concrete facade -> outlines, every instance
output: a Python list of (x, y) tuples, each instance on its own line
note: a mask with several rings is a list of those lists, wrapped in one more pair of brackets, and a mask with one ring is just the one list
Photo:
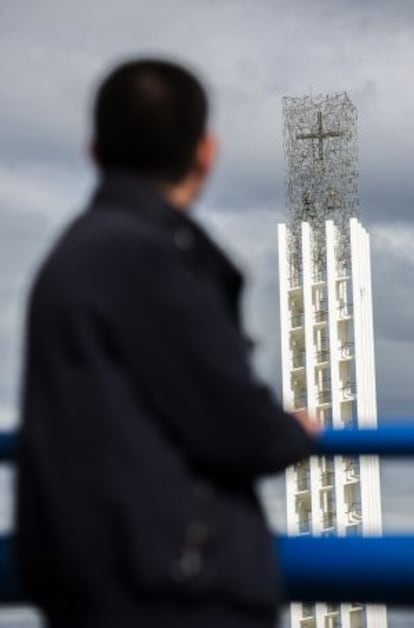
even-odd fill
[[(369, 235), (356, 218), (351, 218), (349, 225), (350, 257), (345, 263), (337, 254), (339, 236), (338, 229), (331, 220), (326, 221), (324, 235), (326, 250), (322, 265), (314, 261), (312, 227), (306, 222), (302, 222), (300, 237), (301, 267), (292, 269), (289, 254), (289, 228), (281, 223), (278, 233), (283, 405), (290, 410), (305, 408), (325, 426), (346, 429), (353, 425), (375, 427), (377, 420)], [(333, 459), (313, 457), (290, 468), (286, 471), (287, 517), (288, 534), (331, 535), (380, 534), (382, 529), (379, 463), (376, 457), (349, 458), (338, 456)], [(293, 604), (291, 610), (291, 628), (387, 628), (386, 607), (355, 604), (329, 605), (321, 603), (314, 605)]]

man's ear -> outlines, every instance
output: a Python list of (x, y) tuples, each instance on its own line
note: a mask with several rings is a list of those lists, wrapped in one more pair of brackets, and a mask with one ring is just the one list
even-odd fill
[(195, 164), (199, 174), (204, 177), (208, 175), (212, 169), (217, 159), (219, 144), (217, 137), (211, 133), (206, 133), (200, 141), (196, 150), (196, 155)]

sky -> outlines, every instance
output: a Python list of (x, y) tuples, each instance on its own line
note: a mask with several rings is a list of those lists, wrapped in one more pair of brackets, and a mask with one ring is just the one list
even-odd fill
[[(84, 207), (97, 179), (88, 156), (91, 108), (95, 87), (110, 67), (128, 57), (144, 55), (166, 56), (188, 64), (200, 75), (210, 90), (212, 111), (210, 124), (221, 140), (219, 160), (209, 187), (194, 213), (229, 250), (248, 278), (245, 300), (246, 326), (258, 342), (257, 365), (262, 376), (278, 391), (280, 376), (276, 227), (285, 217), (285, 172), (281, 97), (346, 91), (359, 111), (360, 218), (371, 234), (378, 400), (381, 417), (413, 417), (414, 290), (414, 186), (413, 182), (414, 94), (411, 71), (414, 66), (414, 3), (410, 0), (208, 0), (4, 0), (0, 0), (0, 79), (2, 85), (0, 127), (0, 424), (13, 425), (17, 416), (25, 299), (33, 273), (62, 227)], [(413, 498), (407, 467), (397, 463), (383, 467), (385, 525), (393, 529), (414, 526)]]

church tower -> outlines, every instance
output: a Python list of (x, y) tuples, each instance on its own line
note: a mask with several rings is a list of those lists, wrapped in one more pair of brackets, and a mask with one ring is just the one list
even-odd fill
[[(377, 418), (369, 236), (358, 220), (357, 123), (357, 110), (344, 92), (331, 96), (288, 98), (283, 100), (287, 165), (287, 188), (288, 222), (278, 227), (283, 404), (289, 410), (305, 408), (325, 426), (346, 429), (352, 426), (375, 426)], [(287, 469), (286, 476), (288, 533), (292, 535), (365, 535), (381, 533), (381, 499), (378, 458), (371, 456), (337, 457), (313, 457)], [(381, 606), (363, 606), (357, 602), (335, 606), (321, 602), (315, 605), (293, 604), (291, 610), (291, 628), (387, 628), (386, 608)]]

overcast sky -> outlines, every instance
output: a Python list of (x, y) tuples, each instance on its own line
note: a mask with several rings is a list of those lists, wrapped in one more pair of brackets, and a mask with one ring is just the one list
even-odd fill
[[(211, 123), (221, 138), (221, 157), (210, 187), (196, 211), (220, 239), (226, 243), (250, 279), (246, 303), (248, 325), (259, 341), (258, 363), (263, 376), (277, 387), (279, 379), (279, 337), (276, 228), (284, 213), (284, 171), (281, 110), (281, 96), (346, 90), (359, 111), (361, 219), (372, 235), (372, 246), (379, 412), (390, 416), (414, 414), (413, 358), (414, 350), (414, 221), (413, 144), (414, 132), (414, 93), (412, 76), (414, 65), (414, 3), (410, 0), (308, 0), (284, 2), (273, 0), (27, 0), (0, 0), (0, 76), (1, 82), (0, 137), (0, 421), (9, 422), (16, 416), (22, 314), (28, 281), (58, 230), (83, 207), (94, 184), (94, 171), (87, 159), (90, 107), (94, 87), (107, 68), (123, 58), (145, 54), (166, 55), (191, 64), (203, 77), (211, 91), (213, 113)], [(393, 512), (389, 507), (385, 520), (397, 525)], [(386, 472), (384, 482), (392, 481), (392, 474)]]

